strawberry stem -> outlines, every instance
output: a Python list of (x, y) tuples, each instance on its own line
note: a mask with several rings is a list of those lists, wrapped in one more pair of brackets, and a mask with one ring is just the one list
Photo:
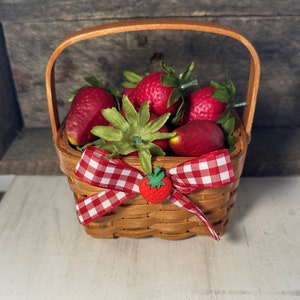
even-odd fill
[(192, 86), (194, 86), (198, 85), (198, 80), (196, 79), (194, 79), (186, 83), (182, 83), (180, 86), (180, 89), (183, 90), (184, 90)]

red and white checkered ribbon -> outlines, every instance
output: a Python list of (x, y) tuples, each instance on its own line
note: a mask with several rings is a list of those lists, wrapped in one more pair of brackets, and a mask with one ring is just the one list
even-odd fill
[[(76, 204), (76, 209), (80, 222), (85, 225), (106, 214), (121, 204), (140, 193), (139, 189), (139, 185), (144, 176), (140, 171), (132, 167), (118, 158), (107, 159), (107, 152), (90, 145), (83, 153), (75, 169), (75, 174), (85, 182), (94, 186), (105, 188), (102, 192), (82, 199), (78, 200)], [(190, 211), (198, 217), (208, 229), (211, 235), (214, 239), (219, 240), (219, 237), (210, 223), (200, 209), (183, 194), (187, 194), (202, 188), (211, 188), (227, 184), (234, 181), (234, 176), (229, 153), (227, 149), (222, 149), (207, 154), (198, 158), (192, 159), (166, 171), (166, 175), (170, 178), (173, 184), (173, 188), (171, 194), (167, 199), (176, 205)]]

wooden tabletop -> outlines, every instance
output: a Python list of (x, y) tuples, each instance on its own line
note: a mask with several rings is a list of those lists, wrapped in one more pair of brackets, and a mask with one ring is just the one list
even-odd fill
[(234, 211), (228, 231), (218, 243), (209, 237), (196, 237), (180, 241), (167, 241), (154, 238), (136, 239), (121, 238), (112, 240), (94, 239), (86, 234), (76, 218), (73, 198), (65, 176), (16, 176), (12, 184), (0, 203), (0, 299), (64, 299), (99, 299), (104, 300), (117, 299), (205, 299), (264, 299), (300, 299), (300, 236), (298, 232), (300, 225), (300, 177), (288, 177), (242, 178)]

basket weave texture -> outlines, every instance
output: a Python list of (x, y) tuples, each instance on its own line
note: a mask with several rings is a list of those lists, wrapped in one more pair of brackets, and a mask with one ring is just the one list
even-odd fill
[[(237, 194), (237, 190), (244, 165), (254, 113), (259, 79), (260, 68), (258, 56), (251, 44), (242, 36), (233, 30), (223, 26), (195, 21), (171, 20), (157, 19), (159, 20), (145, 20), (131, 21), (102, 25), (76, 32), (65, 38), (53, 53), (48, 63), (46, 74), (46, 85), (49, 111), (54, 140), (60, 167), (63, 173), (67, 175), (70, 187), (76, 200), (99, 193), (103, 189), (87, 184), (74, 175), (75, 166), (80, 161), (81, 153), (70, 146), (67, 139), (64, 122), (60, 123), (57, 108), (57, 103), (55, 95), (54, 67), (56, 59), (63, 50), (72, 44), (83, 40), (113, 33), (143, 30), (158, 30), (163, 29), (204, 31), (228, 36), (239, 40), (246, 46), (250, 53), (250, 71), (247, 98), (247, 105), (244, 111), (242, 121), (236, 114), (236, 127), (234, 133), (236, 144), (235, 150), (231, 153), (231, 157), (235, 178), (235, 182), (216, 188), (207, 188), (185, 195), (200, 208), (214, 227), (215, 231), (220, 235), (225, 234)], [(128, 237), (135, 238), (153, 236), (165, 239), (178, 240), (197, 235), (209, 235), (208, 230), (200, 220), (190, 212), (180, 208), (172, 203), (166, 202), (159, 204), (151, 204), (145, 201), (142, 196), (137, 195), (115, 209), (110, 213), (84, 227), (86, 232), (93, 237), (100, 238)], [(167, 156), (163, 157), (154, 157), (153, 166), (158, 165), (166, 169), (176, 166), (183, 162), (191, 159), (191, 157), (176, 157)], [(124, 157), (124, 161), (137, 169), (142, 170), (137, 157)]]

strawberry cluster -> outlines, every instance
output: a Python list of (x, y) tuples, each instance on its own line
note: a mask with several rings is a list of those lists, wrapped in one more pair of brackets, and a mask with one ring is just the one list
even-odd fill
[(213, 81), (206, 87), (196, 87), (198, 81), (190, 78), (195, 64), (190, 62), (185, 71), (177, 75), (174, 69), (161, 62), (161, 71), (149, 73), (141, 76), (129, 71), (123, 72), (126, 80), (123, 84), (122, 92), (116, 92), (111, 90), (100, 80), (93, 76), (86, 78), (88, 84), (75, 92), (70, 110), (66, 118), (66, 130), (69, 142), (78, 149), (82, 150), (89, 145), (95, 145), (109, 152), (111, 156), (126, 155), (138, 155), (142, 165), (146, 173), (152, 173), (151, 159), (152, 155), (161, 155), (200, 156), (206, 153), (226, 147), (231, 151), (234, 149), (234, 142), (233, 133), (235, 126), (235, 119), (231, 113), (234, 106), (242, 105), (235, 100), (235, 86), (230, 79), (225, 83), (219, 84)]

